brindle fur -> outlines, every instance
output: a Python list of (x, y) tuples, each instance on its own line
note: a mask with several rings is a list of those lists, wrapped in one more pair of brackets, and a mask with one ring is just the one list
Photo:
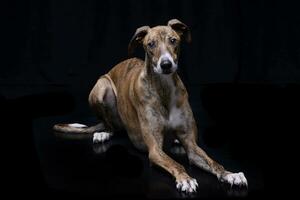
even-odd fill
[[(163, 51), (168, 50), (176, 63), (178, 58), (180, 40), (188, 34), (187, 40), (190, 40), (190, 34), (185, 25), (177, 26), (179, 21), (170, 20), (169, 26), (158, 26), (151, 28), (147, 26), (138, 28), (129, 46), (130, 53), (139, 44), (143, 45), (145, 52), (145, 61), (137, 58), (132, 58), (124, 61), (118, 64), (105, 75), (100, 77), (89, 96), (89, 103), (91, 107), (97, 115), (104, 123), (106, 128), (109, 132), (113, 132), (118, 129), (125, 128), (131, 141), (135, 147), (143, 151), (147, 151), (150, 161), (164, 169), (174, 176), (177, 182), (193, 179), (187, 173), (184, 167), (168, 156), (162, 149), (163, 142), (165, 134), (171, 129), (183, 146), (191, 163), (215, 175), (220, 179), (230, 173), (222, 166), (208, 156), (197, 144), (197, 129), (191, 108), (188, 101), (188, 95), (186, 89), (177, 73), (175, 72), (169, 75), (169, 79), (165, 80), (161, 74), (155, 73), (153, 69)], [(177, 127), (170, 127), (168, 123), (170, 112), (170, 108), (171, 100), (180, 112), (180, 118), (182, 121)], [(155, 45), (154, 48), (150, 48), (148, 44), (154, 40)], [(173, 44), (169, 42), (170, 38), (175, 38), (177, 43)], [(172, 87), (175, 93), (172, 97)], [(175, 24), (174, 28), (170, 26)]]

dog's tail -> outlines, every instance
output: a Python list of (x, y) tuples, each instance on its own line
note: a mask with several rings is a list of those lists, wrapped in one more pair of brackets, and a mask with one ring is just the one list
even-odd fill
[(64, 133), (81, 134), (92, 134), (96, 132), (100, 132), (104, 130), (105, 128), (104, 124), (102, 122), (97, 124), (93, 126), (91, 126), (89, 127), (83, 124), (76, 123), (68, 124), (56, 124), (53, 126), (53, 130), (59, 132)]

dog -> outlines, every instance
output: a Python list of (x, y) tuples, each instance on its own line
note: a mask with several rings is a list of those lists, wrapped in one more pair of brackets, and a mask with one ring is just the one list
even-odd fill
[(175, 179), (176, 183), (176, 187), (180, 192), (192, 193), (196, 192), (198, 185), (197, 180), (189, 176), (184, 167), (167, 155), (163, 150), (163, 143), (165, 135), (172, 132), (184, 148), (190, 162), (198, 167), (215, 175), (220, 181), (228, 183), (232, 185), (244, 186), (248, 185), (247, 180), (242, 172), (234, 173), (227, 171), (224, 167), (213, 160), (197, 145), (197, 129), (195, 120), (190, 106), (188, 100), (188, 94), (184, 85), (176, 71), (178, 67), (178, 59), (181, 41), (191, 42), (191, 34), (187, 25), (176, 19), (172, 19), (164, 26), (156, 26), (151, 28), (148, 26), (143, 26), (137, 29), (128, 46), (128, 51), (131, 55), (135, 48), (142, 44), (145, 52), (145, 60), (134, 58), (128, 59), (118, 64), (107, 73), (99, 78), (89, 95), (89, 103), (92, 109), (96, 114), (100, 121), (97, 125), (89, 127), (81, 124), (58, 124), (54, 125), (54, 130), (59, 132), (72, 133), (93, 134), (93, 142), (103, 142), (109, 139), (115, 131), (122, 129), (126, 130), (131, 141), (137, 149), (147, 152), (150, 162), (162, 168), (171, 174)]

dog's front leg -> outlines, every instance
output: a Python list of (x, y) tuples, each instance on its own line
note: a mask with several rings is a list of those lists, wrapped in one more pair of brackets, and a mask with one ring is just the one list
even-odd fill
[(178, 190), (185, 192), (195, 192), (198, 185), (196, 179), (190, 177), (186, 172), (183, 166), (181, 165), (171, 158), (164, 152), (159, 148), (156, 146), (149, 148), (149, 160), (153, 163), (161, 167), (170, 173), (176, 180), (176, 186)]
[(148, 149), (149, 155), (149, 160), (153, 163), (169, 172), (176, 180), (176, 186), (180, 191), (187, 192), (192, 193), (190, 192), (195, 192), (198, 185), (197, 181), (189, 176), (183, 166), (178, 163), (167, 155), (162, 149), (163, 141), (163, 126), (159, 118), (160, 114), (156, 110), (151, 108), (148, 108), (139, 114), (139, 118), (144, 141)]
[[(224, 169), (224, 167), (209, 157), (197, 144), (197, 129), (195, 121), (192, 115), (191, 111), (186, 114), (187, 118), (186, 126), (183, 128), (177, 130), (176, 134), (186, 151), (189, 159), (190, 163), (195, 165), (217, 176), (220, 181), (226, 182), (232, 185), (236, 185), (240, 186), (244, 185), (247, 186), (247, 180), (242, 172), (238, 173), (233, 173), (228, 171)], [(185, 110), (190, 111), (189, 107)]]
[(247, 186), (247, 181), (243, 173), (241, 172), (237, 173), (233, 173), (228, 171), (224, 169), (224, 167), (215, 161), (210, 158), (196, 143), (196, 141), (193, 136), (189, 133), (185, 133), (181, 132), (181, 133), (177, 134), (187, 153), (190, 163), (195, 165), (217, 176), (218, 179), (223, 182), (226, 182), (232, 185), (236, 185), (240, 186), (244, 185)]

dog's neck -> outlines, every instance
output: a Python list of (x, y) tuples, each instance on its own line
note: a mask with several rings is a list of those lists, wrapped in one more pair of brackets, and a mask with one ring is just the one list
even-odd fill
[(156, 92), (159, 96), (162, 103), (166, 108), (168, 110), (171, 103), (174, 97), (174, 96), (176, 89), (176, 76), (178, 76), (176, 72), (173, 73), (168, 75), (155, 73), (151, 62), (146, 53), (145, 60), (145, 64), (144, 71), (145, 77), (148, 82), (151, 86), (151, 89), (156, 91)]

